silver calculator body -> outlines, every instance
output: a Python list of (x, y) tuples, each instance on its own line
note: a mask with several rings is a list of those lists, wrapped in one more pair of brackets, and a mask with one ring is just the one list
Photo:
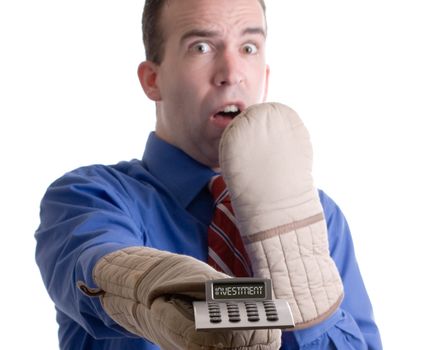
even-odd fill
[(194, 301), (193, 304), (195, 319), (195, 329), (207, 331), (211, 330), (234, 329), (287, 328), (294, 328), (294, 323), (290, 307), (287, 301), (279, 299), (272, 299), (271, 279), (249, 278), (230, 278), (226, 279), (206, 281), (206, 301)]

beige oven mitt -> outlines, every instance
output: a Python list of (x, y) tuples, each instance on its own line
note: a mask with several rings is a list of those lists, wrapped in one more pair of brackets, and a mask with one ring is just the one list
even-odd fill
[(251, 260), (255, 277), (271, 278), (276, 298), (288, 300), (292, 310), (297, 329), (310, 327), (331, 315), (338, 307), (343, 297), (343, 286), (336, 266), (329, 253), (327, 228), (317, 190), (314, 186), (312, 175), (312, 148), (309, 135), (303, 123), (295, 112), (285, 105), (274, 103), (267, 103), (252, 106), (236, 117), (223, 133), (220, 143), (220, 167), (231, 196), (231, 201), (246, 248)]
[(100, 295), (102, 305), (107, 314), (116, 322), (127, 330), (156, 344), (166, 350), (208, 350), (215, 349), (272, 350), (279, 349), (281, 345), (281, 330), (258, 330), (197, 332), (194, 325), (193, 300), (205, 300), (205, 280), (228, 278), (228, 276), (215, 270), (208, 265), (194, 258), (145, 247), (130, 247), (109, 254), (100, 259), (94, 268), (93, 277), (99, 289), (90, 289), (81, 282), (77, 285), (87, 295)]

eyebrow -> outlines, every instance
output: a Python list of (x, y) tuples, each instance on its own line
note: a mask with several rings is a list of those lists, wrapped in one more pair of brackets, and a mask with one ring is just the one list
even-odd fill
[(265, 39), (266, 37), (266, 31), (261, 27), (251, 27), (243, 30), (241, 34), (244, 35), (249, 34), (253, 34), (262, 35)]
[[(180, 40), (181, 43), (192, 37), (211, 38), (213, 37), (220, 36), (220, 32), (218, 31), (204, 30), (197, 29), (193, 29), (183, 34)], [(249, 27), (244, 29), (241, 33), (241, 35), (246, 35), (253, 34), (260, 35), (266, 38), (266, 34), (265, 30), (261, 27)]]

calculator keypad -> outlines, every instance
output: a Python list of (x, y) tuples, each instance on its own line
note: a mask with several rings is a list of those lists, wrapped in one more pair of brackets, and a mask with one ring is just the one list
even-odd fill
[(202, 302), (194, 302), (194, 309), (196, 316), (196, 329), (204, 330), (215, 329), (239, 329), (262, 328), (286, 328), (294, 326), (290, 310), (286, 301), (274, 299), (276, 300), (255, 301), (219, 302), (214, 301)]

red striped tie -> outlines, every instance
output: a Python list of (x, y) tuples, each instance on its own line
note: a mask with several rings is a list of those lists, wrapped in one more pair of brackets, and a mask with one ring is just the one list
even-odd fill
[(226, 188), (225, 182), (221, 176), (215, 176), (208, 185), (215, 202), (215, 208), (211, 224), (208, 229), (208, 263), (216, 269), (231, 276), (242, 277), (248, 277), (252, 276), (251, 264), (243, 244), (241, 236), (238, 230), (232, 208), (229, 194)]

